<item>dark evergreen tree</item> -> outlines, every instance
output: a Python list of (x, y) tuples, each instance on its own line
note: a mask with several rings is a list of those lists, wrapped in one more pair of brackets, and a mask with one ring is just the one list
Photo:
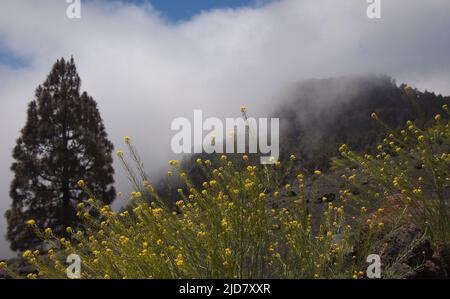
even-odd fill
[(115, 197), (115, 190), (111, 185), (113, 181), (112, 153), (113, 145), (107, 138), (106, 132), (95, 101), (86, 92), (80, 93), (80, 80), (73, 58), (67, 62), (63, 59), (58, 60), (44, 83), (36, 88), (35, 97), (28, 106), (26, 126), (21, 130), (21, 135), (13, 152), (14, 163), (11, 168), (15, 175), (11, 185), (10, 194), (12, 201), (11, 209), (6, 212), (8, 227), (7, 237), (10, 241), (12, 250), (20, 250), (39, 247), (40, 241), (27, 226), (27, 221), (32, 218), (39, 227), (50, 227), (57, 233), (62, 233), (68, 225), (75, 229), (80, 225), (76, 216), (76, 205), (87, 198), (77, 185), (78, 180), (83, 179), (96, 196), (106, 204), (110, 204)]

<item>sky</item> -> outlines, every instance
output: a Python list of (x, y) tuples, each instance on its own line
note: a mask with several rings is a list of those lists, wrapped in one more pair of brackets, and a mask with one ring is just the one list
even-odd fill
[(26, 61), (14, 55), (14, 53), (9, 50), (7, 46), (7, 45), (2, 44), (0, 39), (0, 65), (7, 66), (5, 67), (16, 69), (16, 68), (25, 67), (26, 65)]
[[(152, 6), (160, 15), (160, 17), (171, 23), (186, 22), (194, 16), (200, 13), (217, 9), (226, 9), (243, 7), (248, 6), (260, 6), (274, 0), (180, 0), (123, 0), (122, 3), (139, 5), (148, 4)], [(8, 67), (17, 68), (26, 66), (26, 61), (18, 57), (7, 48), (7, 45), (3, 45), (0, 38), (0, 64), (7, 65)], [(85, 3), (93, 0), (81, 0)]]
[[(367, 4), (365, 0), (288, 0), (270, 1), (194, 0), (166, 1), (116, 1), (96, 0), (82, 1), (82, 19), (67, 19), (66, 14), (67, 2), (59, 0), (2, 0), (0, 6), (0, 127), (0, 216), (12, 204), (8, 194), (12, 175), (9, 169), (12, 162), (11, 153), (20, 130), (25, 124), (26, 108), (37, 86), (44, 81), (56, 59), (73, 55), (82, 79), (82, 87), (97, 101), (108, 133), (117, 150), (124, 148), (123, 136), (129, 135), (138, 149), (151, 176), (156, 179), (158, 173), (165, 169), (168, 159), (177, 158), (170, 150), (170, 140), (174, 133), (170, 131), (171, 121), (178, 117), (192, 118), (194, 109), (203, 109), (204, 115), (222, 118), (239, 116), (239, 106), (245, 105), (252, 116), (268, 115), (289, 96), (292, 85), (306, 79), (350, 75), (385, 74), (416, 87), (450, 95), (450, 0), (382, 0), (382, 19), (369, 19), (366, 14)], [(115, 161), (117, 189), (125, 192), (130, 190), (127, 180), (119, 164)], [(7, 242), (0, 238), (0, 257), (11, 256)], [(5, 235), (6, 222), (0, 218), (0, 234)]]
[(180, 22), (189, 20), (193, 16), (201, 12), (216, 9), (237, 8), (245, 6), (249, 6), (260, 5), (271, 0), (262, 1), (264, 0), (255, 1), (253, 0), (180, 0), (127, 0), (123, 2), (139, 4), (147, 2), (149, 3), (165, 17), (172, 22)]

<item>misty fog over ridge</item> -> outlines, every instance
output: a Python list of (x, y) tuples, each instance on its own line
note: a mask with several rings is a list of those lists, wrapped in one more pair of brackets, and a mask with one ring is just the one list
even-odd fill
[[(446, 28), (450, 28), (450, 2), (444, 0), (416, 1), (399, 0), (383, 1), (382, 20), (369, 20), (366, 16), (366, 1), (354, 0), (342, 2), (331, 0), (290, 0), (278, 1), (262, 6), (234, 9), (224, 9), (204, 12), (185, 22), (173, 24), (164, 19), (148, 5), (139, 6), (109, 1), (91, 1), (84, 4), (82, 20), (68, 20), (65, 15), (66, 2), (53, 0), (36, 2), (7, 0), (2, 1), (0, 15), (0, 41), (10, 52), (27, 62), (24, 67), (15, 68), (0, 64), (0, 94), (2, 145), (0, 155), (0, 215), (11, 205), (8, 193), (12, 175), (9, 169), (12, 162), (11, 152), (19, 133), (25, 122), (26, 106), (33, 96), (34, 90), (45, 78), (56, 59), (73, 55), (83, 82), (82, 88), (97, 100), (108, 133), (117, 149), (124, 148), (122, 137), (129, 134), (141, 154), (147, 169), (152, 176), (166, 168), (167, 159), (174, 158), (170, 153), (170, 122), (177, 117), (192, 117), (193, 109), (203, 109), (205, 117), (238, 117), (240, 104), (247, 106), (252, 116), (269, 115), (289, 96), (292, 85), (309, 78), (324, 78), (345, 75), (376, 73), (390, 74), (399, 82), (450, 95), (450, 37)], [(119, 164), (115, 162), (117, 189), (126, 192), (130, 187)], [(0, 243), (0, 256), (10, 255), (3, 237)], [(6, 225), (3, 217), (0, 222), (0, 234), (5, 235)]]

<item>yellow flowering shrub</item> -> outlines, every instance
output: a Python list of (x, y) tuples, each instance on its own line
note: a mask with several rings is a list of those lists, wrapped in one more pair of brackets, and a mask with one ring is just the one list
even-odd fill
[[(196, 160), (207, 178), (197, 189), (176, 160), (169, 161), (171, 177), (177, 177), (184, 183), (184, 188), (179, 188), (175, 205), (171, 205), (159, 197), (145, 176), (140, 160), (128, 137), (125, 141), (130, 150), (132, 160), (136, 162), (140, 178), (126, 161), (122, 151), (119, 156), (130, 175), (130, 180), (136, 189), (130, 196), (131, 208), (123, 213), (115, 213), (107, 206), (99, 206), (86, 181), (82, 186), (90, 199), (78, 207), (78, 217), (83, 218), (86, 224), (84, 232), (67, 228), (68, 237), (54, 236), (51, 228), (34, 228), (51, 248), (45, 258), (40, 258), (38, 253), (26, 252), (25, 258), (38, 269), (40, 275), (47, 278), (66, 278), (65, 259), (69, 254), (78, 254), (82, 262), (82, 278), (314, 278), (350, 278), (363, 269), (351, 259), (350, 235), (352, 228), (346, 221), (343, 207), (325, 203), (320, 223), (313, 225), (312, 215), (308, 211), (304, 189), (304, 175), (299, 173), (292, 183), (298, 191), (290, 204), (273, 208), (272, 203), (279, 200), (280, 193), (293, 189), (293, 185), (284, 183), (282, 187), (277, 165), (251, 165), (246, 155), (233, 159), (224, 155), (215, 164), (208, 160)], [(291, 155), (289, 164), (296, 160)], [(319, 170), (312, 175), (320, 175)]]
[(389, 129), (378, 117), (371, 115), (375, 120), (386, 127), (388, 131), (386, 138), (376, 147), (376, 151), (372, 154), (361, 154), (353, 152), (344, 144), (339, 149), (344, 159), (335, 161), (335, 168), (347, 168), (347, 174), (343, 176), (353, 186), (362, 192), (360, 196), (367, 205), (378, 206), (382, 205), (387, 206), (396, 222), (405, 221), (412, 222), (430, 235), (436, 247), (448, 246), (450, 241), (450, 180), (449, 176), (450, 164), (450, 134), (448, 112), (448, 106), (444, 104), (443, 109), (448, 116), (444, 118), (439, 114), (424, 128), (420, 128), (411, 121), (407, 122), (405, 127), (397, 132)]
[[(332, 204), (325, 195), (321, 201), (321, 215), (313, 215), (309, 203), (317, 190), (317, 182), (328, 177), (319, 170), (292, 174), (297, 156), (291, 154), (286, 162), (277, 162), (272, 165), (255, 165), (249, 155), (221, 156), (213, 161), (196, 158), (196, 165), (202, 170), (204, 181), (200, 184), (195, 184), (177, 160), (169, 161), (168, 179), (181, 181), (183, 186), (170, 196), (172, 204), (158, 195), (146, 176), (141, 160), (128, 135), (124, 139), (135, 167), (127, 162), (124, 150), (116, 154), (123, 164), (134, 190), (129, 196), (131, 204), (128, 210), (119, 213), (112, 211), (109, 206), (101, 206), (95, 196), (89, 189), (89, 182), (79, 181), (78, 185), (86, 192), (88, 200), (78, 205), (77, 217), (83, 218), (85, 230), (77, 230), (67, 227), (65, 236), (55, 236), (51, 228), (39, 228), (31, 218), (27, 224), (43, 239), (47, 252), (26, 250), (22, 257), (37, 268), (37, 272), (28, 274), (27, 278), (66, 278), (66, 257), (72, 253), (81, 257), (81, 278), (114, 278), (363, 278), (367, 257), (380, 232), (388, 230), (384, 223), (390, 214), (395, 221), (412, 221), (429, 233), (436, 245), (445, 244), (450, 238), (449, 189), (450, 135), (448, 117), (436, 115), (432, 124), (423, 129), (410, 122), (399, 132), (390, 131), (372, 153), (354, 153), (344, 144), (338, 149), (344, 158), (334, 160), (334, 166), (343, 171), (342, 178), (348, 183), (340, 185), (339, 198)], [(361, 204), (356, 206), (351, 200), (363, 197)], [(288, 203), (283, 202), (284, 194), (290, 194)], [(374, 120), (383, 124), (376, 114), (371, 114)], [(444, 109), (448, 114), (448, 107), (444, 105)], [(245, 106), (240, 109), (245, 114)]]

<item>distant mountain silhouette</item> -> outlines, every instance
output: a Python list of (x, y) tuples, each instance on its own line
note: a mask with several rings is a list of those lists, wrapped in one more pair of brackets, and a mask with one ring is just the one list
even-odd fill
[[(308, 170), (319, 169), (326, 171), (330, 168), (330, 160), (337, 155), (339, 146), (344, 143), (354, 151), (370, 151), (385, 135), (385, 128), (371, 118), (371, 113), (376, 112), (379, 118), (393, 129), (397, 129), (410, 120), (421, 126), (427, 121), (432, 120), (435, 114), (442, 113), (442, 105), (450, 102), (450, 98), (427, 91), (423, 92), (413, 89), (413, 93), (417, 100), (413, 101), (404, 91), (405, 85), (399, 85), (389, 76), (357, 76), (322, 79), (313, 79), (302, 82), (294, 86), (288, 98), (280, 101), (280, 106), (272, 116), (280, 118), (280, 160), (287, 160), (291, 154), (295, 154), (299, 160), (301, 167)], [(200, 186), (204, 179), (203, 174), (195, 161), (199, 158), (212, 160), (213, 165), (217, 160), (219, 155), (209, 154), (196, 154), (185, 158), (182, 165), (195, 185)], [(175, 189), (182, 186), (172, 185), (169, 190), (167, 179), (163, 179), (156, 185), (156, 190), (165, 198), (170, 198), (177, 193)], [(259, 163), (259, 157), (251, 154), (252, 163)]]

